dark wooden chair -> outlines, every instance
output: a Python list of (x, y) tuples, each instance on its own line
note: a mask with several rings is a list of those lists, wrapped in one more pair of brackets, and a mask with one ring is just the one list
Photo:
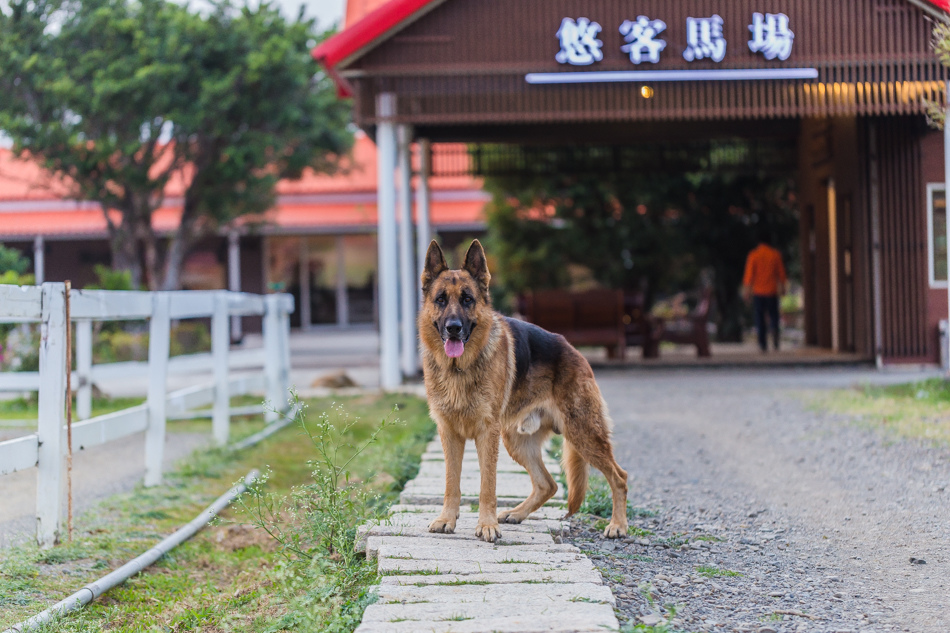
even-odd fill
[(624, 320), (624, 297), (622, 291), (598, 289), (578, 292), (563, 290), (553, 290), (537, 291), (518, 298), (519, 311), (526, 320), (552, 332), (563, 335), (574, 346), (605, 346), (609, 357), (624, 360), (626, 343)]
[(693, 310), (685, 317), (677, 319), (667, 319), (657, 320), (658, 337), (659, 341), (665, 341), (680, 344), (687, 344), (696, 345), (698, 357), (711, 357), (707, 324), (712, 298), (712, 291), (709, 287), (702, 291), (699, 302)]
[(625, 331), (625, 341), (628, 346), (641, 346), (643, 359), (659, 358), (659, 330), (657, 322), (651, 316), (646, 308), (646, 294), (642, 292), (626, 292), (624, 296), (624, 312), (623, 319)]

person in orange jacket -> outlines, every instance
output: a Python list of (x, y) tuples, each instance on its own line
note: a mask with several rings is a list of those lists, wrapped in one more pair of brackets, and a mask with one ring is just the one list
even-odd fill
[(774, 348), (778, 351), (780, 334), (779, 329), (779, 299), (784, 292), (787, 281), (786, 274), (781, 255), (771, 244), (771, 237), (768, 232), (762, 231), (758, 246), (747, 255), (742, 292), (746, 302), (752, 299), (759, 345), (763, 352), (767, 352), (767, 333), (765, 320), (767, 314), (773, 336)]

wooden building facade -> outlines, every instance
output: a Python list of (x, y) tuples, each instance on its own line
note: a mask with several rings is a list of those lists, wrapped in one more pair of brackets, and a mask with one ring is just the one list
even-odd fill
[(939, 359), (937, 323), (947, 317), (944, 217), (943, 136), (926, 125), (926, 103), (945, 104), (947, 72), (930, 48), (935, 21), (947, 18), (943, 0), (644, 0), (637, 3), (603, 0), (391, 0), (313, 51), (354, 104), (355, 123), (373, 135), (381, 124), (405, 127), (417, 139), (473, 143), (554, 144), (625, 144), (745, 138), (793, 140), (798, 149), (797, 177), (808, 343), (891, 362), (933, 362)]

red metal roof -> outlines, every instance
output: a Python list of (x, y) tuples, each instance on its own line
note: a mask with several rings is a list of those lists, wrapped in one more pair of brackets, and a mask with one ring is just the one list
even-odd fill
[[(377, 162), (375, 145), (364, 133), (358, 132), (352, 152), (337, 174), (330, 175), (307, 172), (299, 180), (281, 180), (277, 186), (276, 206), (258, 220), (265, 222), (267, 230), (278, 232), (318, 232), (330, 230), (370, 230), (376, 223)], [(40, 235), (51, 237), (100, 239), (108, 235), (105, 218), (98, 204), (71, 199), (71, 184), (54, 177), (34, 162), (16, 159), (9, 150), (0, 149), (0, 240), (25, 240)], [(431, 208), (433, 224), (438, 227), (482, 225), (484, 221), (483, 210), (489, 196), (483, 192), (481, 180), (466, 176), (431, 178), (432, 202)], [(166, 186), (165, 205), (153, 215), (153, 225), (159, 232), (169, 232), (176, 228), (180, 219), (184, 178), (175, 178)]]
[[(354, 3), (353, 12), (348, 5), (346, 27), (343, 31), (319, 44), (312, 51), (313, 57), (324, 66), (337, 83), (341, 96), (350, 96), (350, 88), (344, 78), (337, 74), (336, 68), (340, 63), (372, 46), (410, 22), (422, 12), (433, 8), (446, 0), (390, 0), (378, 6), (379, 0), (349, 0), (348, 4)], [(950, 0), (919, 0), (930, 4), (946, 12), (950, 12)], [(361, 12), (370, 8), (372, 9), (357, 19)]]
[[(323, 64), (336, 83), (341, 96), (350, 96), (351, 90), (346, 80), (338, 75), (335, 70), (337, 65), (352, 55), (365, 49), (406, 24), (423, 11), (433, 8), (446, 0), (392, 0), (375, 7), (350, 26), (350, 19), (359, 9), (355, 9), (353, 14), (347, 12), (347, 28), (316, 46), (312, 52), (314, 59)], [(365, 10), (377, 4), (371, 0), (360, 2), (360, 8)]]

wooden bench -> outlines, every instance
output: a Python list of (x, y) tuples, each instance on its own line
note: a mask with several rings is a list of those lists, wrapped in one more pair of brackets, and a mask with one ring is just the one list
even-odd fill
[(665, 341), (680, 344), (687, 344), (696, 345), (698, 357), (707, 357), (711, 356), (707, 324), (712, 298), (712, 290), (707, 287), (702, 293), (696, 307), (685, 317), (677, 319), (657, 319), (657, 332), (659, 341)]
[(643, 359), (659, 358), (659, 329), (656, 322), (651, 316), (646, 308), (645, 292), (626, 292), (624, 296), (624, 312), (623, 319), (625, 330), (625, 341), (628, 346), (641, 346)]
[(621, 290), (597, 290), (577, 292), (558, 290), (538, 291), (519, 297), (518, 304), (519, 311), (526, 320), (549, 331), (563, 335), (574, 346), (605, 346), (610, 358), (625, 359), (626, 335), (624, 321), (624, 295)]

